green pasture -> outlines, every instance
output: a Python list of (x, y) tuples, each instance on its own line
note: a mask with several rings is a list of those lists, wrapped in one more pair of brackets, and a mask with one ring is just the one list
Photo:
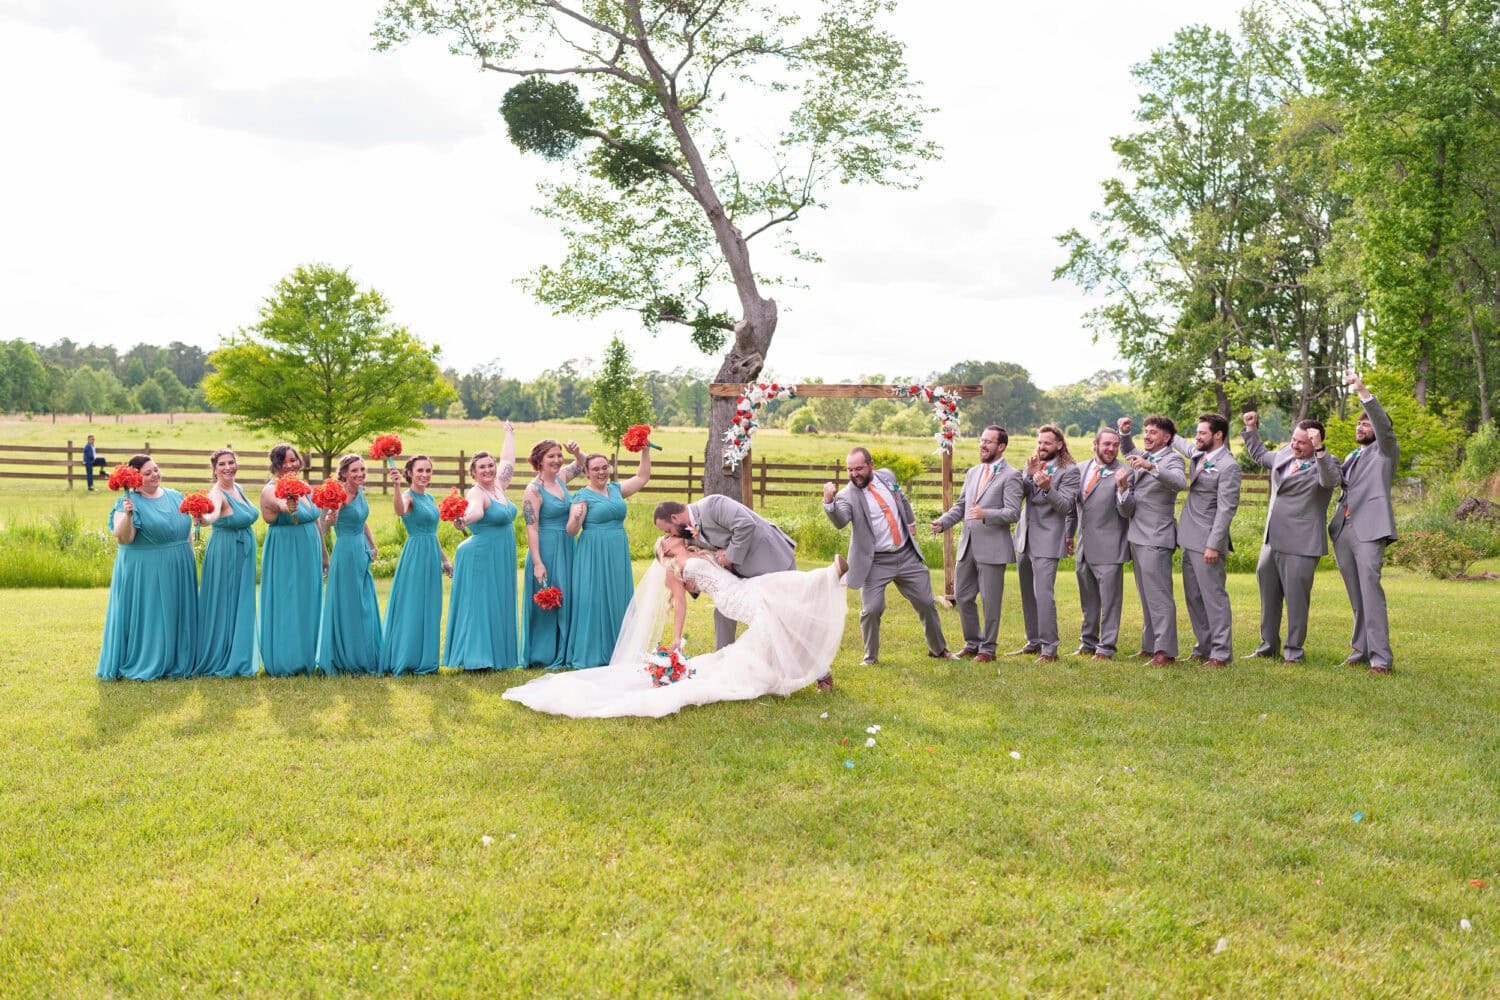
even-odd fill
[[(914, 614), (892, 594), (881, 667), (861, 668), (854, 594), (832, 691), (689, 709), (665, 720), (574, 721), (537, 715), (499, 697), (531, 672), (380, 678), (101, 683), (93, 679), (105, 590), (0, 590), (0, 845), (0, 996), (886, 995), (953, 996), (1479, 996), (1494, 990), (1500, 915), (1493, 898), (1500, 837), (1500, 696), (1490, 647), (1500, 596), (1493, 582), (1442, 582), (1390, 573), (1397, 672), (1382, 679), (1340, 665), (1350, 618), (1336, 574), (1319, 574), (1306, 667), (1241, 659), (1223, 671), (1142, 668), (1136, 661), (940, 663), (925, 658)], [(1231, 576), (1238, 650), (1251, 649), (1256, 616), (1253, 577)], [(1001, 629), (1005, 647), (1022, 638), (1012, 573)], [(707, 601), (692, 606), (690, 648), (704, 650), (711, 634)], [(1059, 586), (1065, 631), (1076, 632), (1076, 589)], [(1126, 652), (1140, 625), (1134, 595), (1125, 603)]]

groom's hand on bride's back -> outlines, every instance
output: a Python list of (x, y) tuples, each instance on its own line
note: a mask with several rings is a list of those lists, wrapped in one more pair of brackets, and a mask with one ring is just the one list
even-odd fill
[(824, 484), (823, 493), (823, 503), (827, 504), (833, 502), (838, 492), (838, 488), (836, 484), (832, 482), (828, 482)]

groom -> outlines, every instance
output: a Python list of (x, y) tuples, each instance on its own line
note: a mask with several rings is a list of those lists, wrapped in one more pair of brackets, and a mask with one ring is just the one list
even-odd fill
[[(708, 495), (691, 505), (669, 500), (658, 503), (654, 513), (655, 526), (664, 534), (681, 537), (691, 546), (710, 552), (721, 566), (742, 578), (795, 569), (795, 542), (777, 527), (737, 501), (723, 495)], [(715, 609), (715, 649), (734, 643), (737, 623)]]

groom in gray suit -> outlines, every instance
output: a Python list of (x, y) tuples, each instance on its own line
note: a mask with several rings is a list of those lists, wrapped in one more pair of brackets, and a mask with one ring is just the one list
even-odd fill
[(1370, 674), (1389, 673), (1393, 664), (1386, 605), (1381, 577), (1385, 548), (1397, 538), (1391, 495), (1400, 452), (1391, 419), (1352, 369), (1347, 374), (1348, 384), (1355, 389), (1364, 408), (1356, 424), (1356, 447), (1342, 463), (1343, 490), (1335, 506), (1329, 529), (1335, 555), (1355, 615), (1351, 656), (1344, 662), (1352, 664), (1369, 663)]
[[(1123, 510), (1132, 477), (1130, 468), (1117, 459), (1122, 436), (1113, 428), (1099, 428), (1094, 438), (1094, 455), (1079, 467), (1081, 485), (1073, 511), (1066, 517), (1067, 551), (1076, 554), (1076, 572), (1083, 614), (1080, 646), (1074, 655), (1089, 656), (1094, 660), (1113, 660), (1117, 646), (1123, 594), (1123, 565), (1129, 557), (1127, 535), (1130, 523)], [(1079, 540), (1075, 547), (1075, 530)]]
[(1135, 474), (1120, 507), (1130, 522), (1128, 534), (1134, 575), (1142, 608), (1143, 626), (1139, 659), (1150, 659), (1150, 666), (1161, 667), (1174, 664), (1179, 652), (1173, 584), (1173, 556), (1177, 542), (1175, 498), (1187, 486), (1185, 461), (1173, 444), (1178, 440), (1175, 422), (1161, 414), (1145, 417), (1144, 450), (1134, 450), (1130, 439), (1131, 419), (1123, 416), (1117, 423), (1122, 435), (1122, 451)]
[(869, 451), (861, 446), (849, 451), (846, 462), (850, 484), (840, 491), (832, 481), (824, 485), (823, 510), (836, 529), (852, 524), (848, 562), (847, 587), (860, 587), (862, 602), (860, 622), (865, 654), (863, 665), (878, 663), (880, 622), (885, 608), (885, 590), (890, 582), (912, 604), (924, 626), (930, 658), (955, 659), (944, 640), (928, 569), (915, 543), (915, 516), (892, 471), (874, 468)]
[[(749, 577), (795, 569), (795, 542), (777, 527), (737, 501), (723, 495), (709, 495), (694, 503), (685, 505), (675, 501), (663, 501), (656, 506), (654, 517), (656, 526), (662, 533), (681, 537), (691, 546), (712, 552), (718, 563), (738, 576)], [(716, 650), (735, 641), (736, 623), (716, 610), (714, 614)]]
[(1204, 667), (1224, 667), (1232, 658), (1232, 612), (1227, 592), (1224, 554), (1233, 549), (1229, 529), (1240, 499), (1241, 471), (1227, 444), (1228, 421), (1219, 413), (1206, 413), (1199, 416), (1195, 439), (1196, 445), (1188, 469), (1189, 487), (1178, 525), (1178, 542), (1182, 549), (1183, 590), (1195, 638), (1193, 655)]
[[(955, 572), (955, 596), (965, 640), (959, 658), (973, 657), (976, 663), (994, 662), (1007, 565), (1016, 561), (1010, 527), (1020, 516), (1022, 497), (1021, 473), (1003, 460), (1009, 434), (997, 425), (988, 425), (979, 437), (980, 463), (969, 470), (955, 504), (930, 526), (934, 536), (962, 523)], [(984, 623), (981, 630), (976, 598), (983, 599)]]
[[(1282, 655), (1286, 664), (1302, 663), (1310, 603), (1310, 596), (1318, 560), (1328, 552), (1328, 536), (1324, 526), (1334, 489), (1340, 484), (1340, 472), (1336, 460), (1323, 449), (1324, 425), (1312, 419), (1299, 422), (1290, 442), (1271, 454), (1258, 434), (1258, 413), (1250, 411), (1243, 414), (1243, 439), (1250, 457), (1270, 472), (1271, 494), (1256, 573), (1261, 599), (1260, 643), (1253, 655), (1271, 658)], [(1280, 627), (1283, 601), (1286, 609), (1287, 627), (1285, 646), (1281, 646)]]

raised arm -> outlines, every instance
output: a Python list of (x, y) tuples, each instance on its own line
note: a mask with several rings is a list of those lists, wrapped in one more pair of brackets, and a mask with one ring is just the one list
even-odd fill
[(514, 475), (516, 450), (514, 428), (512, 424), (508, 419), (505, 423), (505, 431), (497, 473), (497, 488), (502, 491), (508, 487)]
[(640, 454), (640, 461), (636, 475), (620, 483), (621, 497), (629, 497), (636, 493), (648, 483), (651, 477), (651, 447), (643, 447)]
[(402, 474), (400, 470), (392, 468), (388, 472), (388, 478), (395, 488), (392, 492), (394, 513), (398, 516), (404, 516), (411, 512), (413, 502), (407, 494), (404, 488)]
[(1247, 452), (1255, 462), (1264, 468), (1271, 470), (1274, 466), (1274, 454), (1267, 450), (1258, 432), (1258, 413), (1254, 411), (1248, 411), (1242, 415), (1243, 424), (1242, 439), (1246, 446)]
[(584, 453), (576, 440), (571, 439), (563, 444), (563, 449), (573, 456), (573, 461), (559, 469), (558, 477), (560, 481), (565, 483), (575, 477), (583, 471)]
[(852, 518), (852, 509), (849, 503), (833, 482), (825, 483), (823, 497), (823, 509), (829, 520), (837, 529), (841, 529), (847, 525)]

